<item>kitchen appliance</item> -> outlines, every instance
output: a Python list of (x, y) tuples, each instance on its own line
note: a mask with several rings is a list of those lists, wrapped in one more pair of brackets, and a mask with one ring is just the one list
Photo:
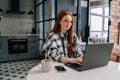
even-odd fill
[(9, 54), (13, 54), (22, 53), (27, 53), (28, 51), (28, 47), (27, 43), (28, 45), (28, 40), (26, 39), (8, 39), (8, 48)]
[(25, 14), (27, 12), (23, 11), (20, 11), (20, 1), (18, 0), (10, 0), (10, 9), (6, 11), (6, 13), (13, 14)]

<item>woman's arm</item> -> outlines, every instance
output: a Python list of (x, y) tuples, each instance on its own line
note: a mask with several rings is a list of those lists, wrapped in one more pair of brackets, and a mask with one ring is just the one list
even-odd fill
[(60, 61), (63, 63), (72, 63), (81, 64), (82, 60), (83, 60), (82, 55), (81, 57), (75, 58), (70, 58), (62, 57)]
[(71, 58), (61, 57), (60, 61), (64, 63), (69, 63), (67, 62), (72, 63), (80, 64), (81, 63), (83, 58), (83, 54), (81, 50), (80, 43), (80, 42), (76, 34), (74, 34), (74, 46), (76, 54), (76, 57), (78, 58)]
[[(55, 34), (55, 32), (53, 36), (52, 36), (50, 41), (51, 43), (46, 49), (46, 53), (47, 53), (49, 58), (53, 59), (55, 61), (61, 61), (61, 58), (64, 57), (63, 51), (62, 48), (62, 44), (61, 40), (59, 36), (59, 34)], [(49, 41), (49, 40), (48, 39), (48, 41)]]

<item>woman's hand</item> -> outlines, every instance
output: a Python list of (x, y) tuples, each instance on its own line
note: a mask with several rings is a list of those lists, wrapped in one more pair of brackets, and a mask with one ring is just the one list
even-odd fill
[(81, 55), (81, 56), (77, 58), (80, 62), (81, 64), (83, 60), (83, 55)]
[(75, 58), (69, 58), (69, 62), (72, 63), (81, 64), (83, 59), (83, 55), (79, 56), (81, 57)]
[(70, 58), (69, 61), (71, 63), (81, 64), (82, 60), (82, 58), (78, 57), (80, 58)]
[(65, 63), (69, 63), (67, 62), (72, 63), (81, 64), (82, 60), (83, 60), (83, 56), (81, 56), (77, 58), (69, 58), (63, 57), (61, 58), (61, 62)]

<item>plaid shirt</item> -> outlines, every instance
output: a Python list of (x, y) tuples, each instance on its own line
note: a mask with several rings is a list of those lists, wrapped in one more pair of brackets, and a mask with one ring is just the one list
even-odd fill
[[(64, 35), (61, 33), (55, 33), (53, 32), (49, 33), (49, 34), (46, 39), (45, 43), (44, 43), (42, 48), (41, 51), (42, 54), (45, 54), (45, 58), (46, 56), (51, 58), (56, 61), (60, 61), (61, 57), (68, 57), (67, 54), (68, 52), (67, 47), (69, 46), (67, 38), (67, 35), (68, 34)], [(73, 50), (73, 54), (72, 57), (74, 58), (78, 57), (82, 54), (83, 54), (81, 50), (80, 43), (80, 42), (76, 34), (74, 34)], [(62, 41), (63, 39), (63, 43)]]

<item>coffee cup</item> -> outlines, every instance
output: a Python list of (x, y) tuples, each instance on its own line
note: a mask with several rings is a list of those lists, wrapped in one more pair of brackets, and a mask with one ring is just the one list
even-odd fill
[(51, 70), (51, 66), (52, 60), (50, 59), (45, 59), (41, 60), (41, 61), (38, 65), (38, 66), (42, 71), (43, 72), (50, 72)]

